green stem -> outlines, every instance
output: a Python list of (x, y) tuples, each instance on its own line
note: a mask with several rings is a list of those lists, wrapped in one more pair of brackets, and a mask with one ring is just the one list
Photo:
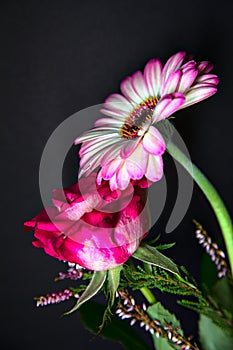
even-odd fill
[(167, 150), (173, 158), (177, 160), (187, 171), (193, 178), (205, 195), (209, 201), (214, 211), (221, 229), (225, 243), (228, 255), (230, 266), (233, 274), (233, 240), (232, 223), (231, 218), (227, 210), (225, 205), (217, 192), (213, 186), (205, 176), (201, 172), (182, 152), (178, 147), (171, 142), (168, 142), (167, 146)]
[(140, 290), (141, 292), (150, 304), (153, 305), (156, 301), (156, 299), (151, 291), (146, 287), (142, 287)]

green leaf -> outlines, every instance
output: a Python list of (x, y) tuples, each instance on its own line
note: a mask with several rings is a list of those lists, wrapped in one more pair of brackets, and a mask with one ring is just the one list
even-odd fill
[[(164, 328), (165, 325), (166, 327), (166, 322), (171, 323), (172, 323), (173, 329), (178, 328), (180, 329), (178, 330), (179, 334), (183, 335), (183, 331), (180, 328), (180, 323), (177, 319), (175, 315), (171, 313), (159, 302), (158, 302), (153, 305), (149, 307), (148, 307), (147, 311), (150, 317), (154, 320), (158, 320)], [(157, 338), (155, 334), (153, 334), (153, 338), (154, 344), (156, 349), (161, 350), (166, 350), (177, 349), (177, 347), (173, 344), (169, 342), (170, 341), (165, 338)]]
[(204, 315), (200, 315), (199, 326), (199, 338), (201, 342), (203, 349), (204, 350), (217, 350), (221, 349), (228, 350), (232, 350), (233, 346), (233, 336), (227, 334), (210, 319)]
[(123, 265), (120, 265), (116, 267), (109, 270), (108, 273), (108, 285), (110, 297), (109, 300), (109, 307), (112, 307), (114, 303), (117, 289), (119, 285), (120, 281), (120, 274), (123, 267)]
[(133, 253), (133, 257), (146, 263), (154, 265), (169, 271), (174, 274), (179, 275), (179, 271), (177, 265), (170, 259), (161, 253), (154, 247), (150, 246), (146, 244), (141, 244), (134, 254)]
[(65, 315), (69, 314), (75, 311), (83, 304), (94, 296), (102, 287), (106, 279), (107, 273), (107, 271), (95, 271), (91, 280), (89, 284), (86, 288), (86, 289), (78, 300), (75, 306), (69, 311), (65, 313)]
[(165, 338), (161, 338), (161, 337), (158, 338), (157, 339), (155, 335), (152, 335), (155, 348), (159, 350), (170, 350), (177, 349), (177, 348), (169, 343)]
[(172, 247), (176, 244), (174, 241), (173, 243), (163, 244), (161, 244), (155, 247), (157, 250), (164, 250), (168, 249)]
[(203, 289), (210, 289), (216, 281), (217, 279), (217, 272), (216, 265), (212, 262), (210, 257), (208, 254), (204, 254), (201, 260), (201, 267), (200, 274), (201, 284), (203, 287)]
[(211, 290), (210, 294), (211, 300), (212, 298), (222, 310), (223, 312), (223, 309), (228, 311), (232, 316), (233, 314), (233, 287), (232, 282), (226, 275), (225, 277), (217, 281)]
[(93, 333), (100, 335), (100, 336), (122, 344), (123, 347), (128, 350), (150, 350), (135, 330), (131, 327), (127, 321), (124, 321), (115, 315), (111, 315), (111, 322), (105, 324), (100, 334), (99, 332), (99, 327), (102, 322), (104, 311), (105, 313), (105, 306), (93, 301), (89, 301), (80, 307), (79, 311), (81, 316), (81, 319), (85, 327), (86, 328)]

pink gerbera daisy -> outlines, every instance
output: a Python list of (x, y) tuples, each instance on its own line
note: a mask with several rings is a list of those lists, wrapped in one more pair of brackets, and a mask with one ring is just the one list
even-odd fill
[(102, 179), (109, 180), (111, 190), (117, 189), (124, 190), (128, 186), (131, 179), (138, 180), (144, 176), (150, 181), (154, 182), (160, 180), (163, 174), (163, 163), (162, 156), (166, 148), (165, 142), (160, 132), (156, 127), (156, 123), (170, 116), (176, 111), (196, 103), (209, 97), (217, 91), (218, 77), (209, 73), (214, 66), (206, 61), (198, 62), (189, 59), (185, 52), (178, 52), (169, 59), (163, 67), (159, 59), (152, 59), (146, 65), (143, 73), (138, 71), (123, 81), (120, 86), (122, 94), (113, 94), (108, 97), (101, 112), (107, 116), (96, 121), (94, 128), (75, 140), (75, 144), (82, 143), (80, 151), (80, 176), (86, 176), (99, 166), (100, 168), (97, 178), (97, 184), (101, 183)]

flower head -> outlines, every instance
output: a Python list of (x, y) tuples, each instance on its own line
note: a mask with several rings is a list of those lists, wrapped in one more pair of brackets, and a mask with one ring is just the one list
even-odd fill
[(80, 176), (90, 174), (95, 168), (100, 167), (96, 183), (101, 184), (102, 179), (110, 181), (110, 187), (113, 191), (118, 188), (122, 190), (126, 189), (131, 179), (138, 180), (144, 177), (153, 182), (160, 180), (163, 174), (163, 163), (162, 156), (166, 148), (165, 142), (159, 130), (155, 127), (156, 123), (170, 116), (179, 109), (192, 105), (213, 95), (217, 91), (218, 77), (209, 73), (214, 66), (207, 61), (197, 62), (188, 58), (185, 52), (179, 52), (170, 58), (163, 67), (159, 59), (152, 59), (146, 65), (143, 73), (138, 71), (123, 81), (120, 86), (122, 94), (112, 94), (106, 99), (102, 113), (107, 116), (96, 121), (94, 128), (75, 140), (75, 144), (82, 143), (80, 151)]
[(53, 190), (53, 206), (44, 208), (36, 217), (24, 223), (26, 231), (34, 228), (34, 234), (35, 240), (33, 243), (34, 247), (43, 248), (46, 253), (61, 260), (77, 264), (85, 268), (92, 270), (107, 270), (123, 263), (135, 252), (149, 228), (148, 213), (145, 209), (146, 197), (147, 190), (140, 187), (145, 187), (144, 181), (135, 183), (128, 187), (126, 191), (116, 191), (112, 192), (107, 181), (103, 181), (100, 186), (96, 186), (96, 172), (89, 176), (63, 191), (64, 190)]

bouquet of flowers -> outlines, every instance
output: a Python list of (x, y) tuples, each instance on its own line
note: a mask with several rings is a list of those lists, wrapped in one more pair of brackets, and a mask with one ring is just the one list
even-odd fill
[[(34, 229), (34, 247), (43, 248), (48, 255), (67, 263), (67, 270), (59, 273), (55, 280), (69, 280), (69, 284), (65, 290), (34, 298), (38, 307), (61, 302), (73, 298), (75, 304), (66, 314), (77, 311), (81, 313), (85, 327), (95, 333), (119, 342), (127, 349), (148, 349), (132, 325), (139, 324), (152, 338), (156, 350), (181, 349), (202, 349), (211, 350), (220, 348), (231, 349), (233, 344), (233, 284), (232, 280), (233, 264), (233, 235), (231, 218), (223, 202), (215, 189), (209, 181), (191, 161), (184, 143), (173, 125), (174, 113), (209, 97), (217, 92), (218, 77), (211, 73), (213, 66), (209, 61), (196, 62), (184, 52), (179, 52), (168, 59), (164, 66), (159, 59), (152, 59), (146, 64), (143, 73), (139, 70), (120, 84), (121, 93), (111, 94), (104, 103), (100, 111), (102, 116), (96, 120), (93, 128), (86, 131), (75, 139), (75, 144), (81, 144), (79, 152), (80, 162), (79, 181), (66, 189), (54, 189), (52, 195), (52, 206), (47, 206), (36, 216), (25, 223), (25, 230)], [(226, 253), (216, 244), (199, 221), (194, 220), (196, 238), (212, 261), (212, 265), (208, 262), (206, 269), (216, 269), (216, 277), (208, 284), (200, 287), (184, 266), (179, 266), (164, 253), (175, 243), (161, 244), (154, 228), (158, 214), (155, 208), (164, 204), (166, 189), (163, 175), (170, 170), (163, 167), (163, 156), (166, 150), (177, 164), (181, 164), (203, 192), (213, 209), (225, 243)], [(193, 310), (199, 315), (199, 336), (197, 340), (185, 334), (178, 318), (162, 304), (156, 295), (156, 290), (176, 295), (178, 304)], [(186, 188), (178, 195), (176, 207), (167, 225), (168, 233), (180, 222), (185, 211), (183, 204), (188, 205), (192, 194), (192, 182), (185, 186), (183, 176), (178, 170), (179, 186)], [(99, 303), (95, 295), (103, 293), (105, 304)], [(139, 303), (135, 300), (140, 292), (145, 300)], [(73, 132), (78, 132), (71, 126)]]

